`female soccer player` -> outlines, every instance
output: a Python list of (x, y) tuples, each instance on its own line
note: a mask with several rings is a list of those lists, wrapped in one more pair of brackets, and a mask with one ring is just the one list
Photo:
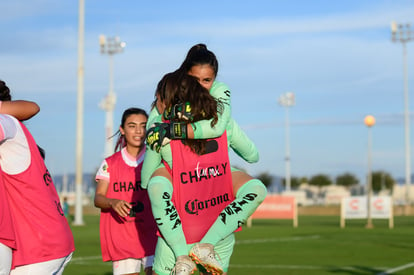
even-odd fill
[[(225, 129), (233, 127), (237, 131), (248, 139), (238, 126), (230, 117), (230, 92), (225, 84), (215, 81), (218, 70), (218, 62), (214, 54), (201, 43), (191, 48), (179, 71), (189, 74), (197, 78), (201, 85), (208, 89), (213, 97), (221, 103), (222, 109), (220, 110), (217, 123), (212, 128), (210, 120), (203, 120), (191, 123), (183, 122), (170, 124), (166, 123), (162, 124), (148, 132), (147, 145), (156, 151), (173, 139), (198, 139), (213, 138), (222, 135)], [(264, 199), (267, 192), (265, 186), (258, 180), (239, 170), (232, 168), (233, 191), (236, 196), (234, 203), (238, 205), (240, 210), (230, 215), (223, 213), (215, 222), (199, 244), (195, 245), (190, 253), (193, 258), (209, 269), (223, 272), (215, 257), (214, 247), (218, 241), (227, 236), (247, 220), (247, 219)], [(142, 184), (144, 188), (153, 182), (164, 185), (153, 189), (161, 193), (171, 185), (171, 181), (162, 165), (154, 168), (157, 159), (156, 152), (149, 150), (143, 165)], [(170, 244), (177, 258), (176, 266), (188, 266), (187, 248), (182, 245), (182, 235), (179, 227), (175, 227), (163, 234), (166, 240), (171, 240)], [(230, 145), (235, 152), (249, 162), (258, 162), (258, 157), (256, 148), (252, 142), (237, 142), (244, 139), (229, 139)], [(150, 116), (148, 125), (160, 121), (161, 115), (158, 109), (162, 108), (161, 104), (164, 99), (160, 99), (153, 106)], [(185, 113), (185, 102), (180, 106), (171, 110), (174, 116), (174, 110), (179, 110), (176, 114)], [(159, 217), (163, 218), (162, 209), (153, 205), (153, 212), (159, 212)], [(254, 199), (246, 203), (244, 198), (254, 193)]]
[[(49, 172), (45, 165), (39, 149), (33, 137), (24, 125), (13, 116), (1, 114), (0, 119), (0, 163), (11, 216), (13, 224), (16, 242), (16, 247), (12, 255), (13, 259), (11, 275), (28, 274), (62, 274), (66, 265), (70, 260), (75, 247), (72, 233), (66, 219), (63, 214), (58, 195)], [(6, 92), (0, 100), (10, 100)]]
[[(10, 208), (7, 197), (2, 173), (0, 168), (0, 274), (9, 274), (12, 266), (12, 249), (16, 249), (16, 241), (14, 231), (13, 222), (11, 217)], [(0, 113), (11, 115), (22, 121), (30, 118), (38, 113), (40, 109), (36, 103), (28, 101), (20, 100), (11, 101), (10, 91), (5, 82), (0, 80)]]
[(140, 187), (141, 170), (145, 152), (145, 131), (148, 115), (144, 110), (137, 108), (130, 108), (124, 111), (118, 133), (118, 138), (114, 154), (103, 161), (96, 175), (97, 184), (95, 198), (95, 206), (101, 209), (100, 226), (100, 236), (103, 261), (113, 261), (113, 275), (124, 274), (139, 274), (142, 267), (147, 275), (152, 274), (153, 257), (157, 238), (156, 234), (157, 228), (152, 213), (147, 191)]

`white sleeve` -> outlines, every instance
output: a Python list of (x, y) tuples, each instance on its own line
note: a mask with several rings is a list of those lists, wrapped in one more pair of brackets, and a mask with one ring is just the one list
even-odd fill
[(108, 180), (110, 179), (110, 175), (108, 171), (108, 165), (106, 161), (105, 159), (101, 164), (101, 165), (98, 171), (97, 172), (95, 179), (96, 181), (101, 179), (110, 181)]
[(26, 170), (29, 166), (31, 162), (31, 154), (28, 142), (25, 134), (18, 120), (12, 116), (6, 115), (0, 115), (0, 132), (1, 137), (0, 148), (0, 164), (3, 171), (9, 174), (18, 174)]
[(17, 130), (17, 129), (16, 125), (11, 116), (3, 114), (0, 114), (0, 142), (3, 142), (4, 140), (14, 138), (16, 134)]

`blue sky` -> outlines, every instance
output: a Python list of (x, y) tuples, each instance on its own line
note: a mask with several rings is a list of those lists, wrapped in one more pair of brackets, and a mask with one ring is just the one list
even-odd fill
[[(395, 19), (398, 23), (413, 23), (414, 2), (397, 0), (339, 1), (217, 1), (133, 1), (85, 0), (85, 47), (83, 172), (94, 172), (102, 160), (104, 152), (104, 134), (105, 113), (98, 105), (109, 89), (109, 57), (99, 53), (98, 35), (119, 36), (127, 43), (124, 53), (114, 55), (114, 89), (118, 99), (114, 113), (114, 125), (118, 127), (123, 109), (134, 106), (149, 110), (156, 84), (163, 75), (177, 68), (192, 45), (202, 42), (215, 52), (220, 62), (218, 79), (228, 84), (232, 92), (232, 115), (256, 144), (260, 153), (260, 161), (256, 164), (246, 164), (232, 154), (231, 161), (254, 175), (265, 172), (281, 176), (285, 175), (285, 109), (277, 104), (279, 96), (289, 91), (295, 92), (296, 105), (289, 109), (291, 170), (292, 176), (307, 177), (321, 173), (334, 177), (345, 172), (353, 173), (364, 182), (367, 171), (368, 130), (363, 121), (367, 114), (375, 115), (376, 123), (372, 130), (372, 170), (385, 170), (396, 178), (403, 177), (405, 172), (403, 73), (402, 44), (391, 42), (390, 22)], [(3, 12), (0, 21), (1, 40), (0, 47), (0, 78), (6, 81), (11, 88), (15, 99), (27, 99), (35, 101), (41, 106), (41, 113), (26, 123), (40, 145), (46, 149), (46, 163), (53, 174), (70, 173), (75, 171), (77, 81), (78, 1), (32, 0), (0, 1)], [(414, 43), (407, 43), (409, 87), (413, 89), (414, 59)], [(413, 110), (414, 98), (410, 89), (410, 109)], [(411, 145), (414, 138), (414, 131), (411, 135)]]

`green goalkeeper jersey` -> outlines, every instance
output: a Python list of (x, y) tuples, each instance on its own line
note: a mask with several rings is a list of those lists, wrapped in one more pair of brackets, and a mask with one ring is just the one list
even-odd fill
[[(214, 127), (211, 127), (211, 120), (206, 120), (198, 121), (192, 124), (194, 132), (194, 139), (200, 139), (215, 138), (222, 135), (226, 129), (228, 144), (234, 152), (248, 162), (253, 163), (259, 161), (259, 155), (255, 145), (247, 136), (239, 126), (231, 117), (230, 92), (228, 88), (224, 83), (219, 82), (215, 82), (210, 90), (210, 94), (223, 104), (223, 112), (219, 116), (218, 121)], [(159, 154), (148, 146), (147, 146), (143, 165), (141, 173), (141, 186), (146, 189), (151, 176), (155, 170), (163, 166), (161, 160), (164, 159), (172, 169), (172, 156), (170, 146), (169, 144), (162, 147)], [(162, 116), (155, 106), (150, 112), (147, 124), (147, 131), (155, 122), (162, 122)]]

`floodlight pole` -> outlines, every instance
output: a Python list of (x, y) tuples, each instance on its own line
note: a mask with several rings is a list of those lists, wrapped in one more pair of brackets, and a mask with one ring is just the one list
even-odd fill
[(78, 43), (78, 82), (77, 91), (77, 123), (76, 146), (76, 175), (75, 179), (76, 183), (75, 195), (76, 193), (75, 206), (75, 212), (73, 224), (76, 225), (84, 225), (83, 217), (82, 194), (82, 182), (83, 178), (82, 163), (83, 141), (83, 99), (84, 77), (84, 0), (79, 0), (79, 20)]
[(367, 185), (367, 221), (366, 228), (370, 229), (374, 227), (372, 221), (371, 207), (372, 189), (372, 137), (371, 128), (375, 123), (375, 118), (371, 115), (369, 115), (365, 117), (364, 122), (365, 124), (368, 128), (368, 164)]
[(100, 46), (100, 50), (101, 54), (108, 54), (109, 58), (109, 91), (107, 95), (101, 102), (99, 106), (106, 112), (105, 133), (105, 153), (104, 157), (109, 157), (114, 152), (113, 143), (111, 138), (113, 134), (113, 111), (115, 107), (116, 101), (116, 96), (114, 92), (113, 86), (113, 55), (117, 53), (121, 53), (126, 45), (126, 42), (121, 42), (119, 37), (105, 37), (104, 35), (100, 35), (99, 40)]
[(412, 40), (413, 38), (410, 24), (397, 24), (394, 20), (391, 24), (392, 40), (394, 42), (401, 42), (403, 46), (403, 63), (404, 85), (404, 104), (405, 108), (404, 112), (405, 145), (405, 179), (406, 187), (405, 210), (404, 209), (405, 215), (408, 215), (410, 202), (410, 194), (409, 194), (411, 182), (410, 146), (410, 131), (409, 96), (408, 85), (407, 62), (407, 54), (406, 43)]
[(293, 92), (288, 92), (286, 93), (281, 95), (278, 100), (279, 105), (285, 107), (286, 113), (286, 119), (285, 123), (286, 131), (286, 154), (285, 158), (286, 168), (285, 166), (286, 172), (286, 186), (285, 190), (289, 192), (290, 190), (291, 192), (291, 182), (290, 161), (290, 139), (289, 118), (289, 107), (294, 106), (295, 104), (295, 96)]

